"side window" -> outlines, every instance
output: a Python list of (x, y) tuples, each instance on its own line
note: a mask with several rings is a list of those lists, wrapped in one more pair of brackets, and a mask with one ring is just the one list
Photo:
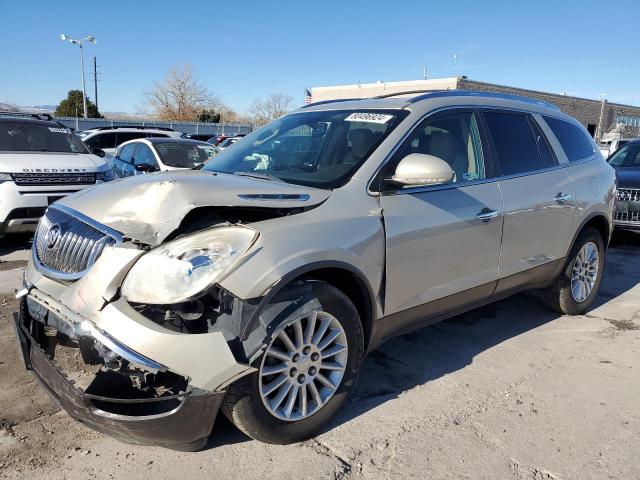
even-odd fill
[(143, 132), (117, 132), (117, 144), (119, 145), (130, 140), (132, 140), (146, 137), (146, 134)]
[(455, 174), (452, 183), (462, 183), (487, 178), (481, 139), (476, 116), (473, 112), (463, 111), (459, 112), (439, 114), (426, 119), (417, 127), (398, 150), (391, 161), (385, 167), (382, 174), (384, 179), (392, 176), (398, 163), (409, 154), (416, 153), (433, 155), (447, 162)]
[(97, 148), (101, 149), (108, 148), (114, 148), (117, 146), (116, 141), (116, 132), (106, 132), (104, 133), (100, 133), (88, 139), (84, 143), (90, 148)]
[(151, 137), (160, 138), (167, 138), (168, 136), (168, 135), (160, 133), (149, 132), (146, 134), (147, 138)]
[(569, 122), (552, 117), (542, 116), (558, 140), (566, 155), (570, 162), (581, 160), (590, 157), (595, 153), (591, 141), (587, 138), (587, 134), (577, 126)]
[(502, 175), (513, 175), (541, 169), (542, 163), (534, 133), (525, 114), (487, 111), (484, 114), (492, 138), (495, 151)]
[(134, 159), (134, 165), (140, 165), (144, 164), (154, 166), (156, 166), (156, 160), (152, 151), (148, 146), (143, 144), (139, 144), (138, 150), (136, 152)]
[(133, 158), (133, 154), (135, 150), (138, 145), (137, 143), (133, 143), (135, 144), (130, 144), (125, 146), (122, 148), (117, 156), (117, 158), (128, 163), (131, 163)]

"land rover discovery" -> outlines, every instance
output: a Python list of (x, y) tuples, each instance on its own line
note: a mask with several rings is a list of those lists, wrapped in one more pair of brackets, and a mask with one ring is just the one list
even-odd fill
[[(250, 134), (197, 170), (163, 172), (132, 177), (71, 195), (49, 207), (37, 230), (15, 323), (25, 362), (66, 411), (88, 426), (130, 442), (197, 450), (206, 442), (219, 408), (244, 433), (263, 442), (286, 443), (307, 439), (325, 428), (354, 386), (365, 355), (387, 339), (526, 289), (540, 289), (547, 304), (560, 314), (579, 315), (591, 305), (601, 281), (615, 195), (615, 176), (584, 127), (548, 103), (498, 94), (454, 91), (309, 104)], [(83, 360), (83, 373), (74, 371), (63, 357), (78, 347)]]

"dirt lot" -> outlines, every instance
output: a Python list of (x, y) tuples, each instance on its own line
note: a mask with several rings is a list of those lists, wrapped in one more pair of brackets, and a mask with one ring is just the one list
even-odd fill
[(0, 478), (56, 479), (69, 478), (279, 478), (340, 478), (537, 479), (640, 479), (640, 285), (640, 236), (618, 236), (608, 256), (605, 276), (596, 307), (582, 317), (562, 317), (549, 312), (529, 296), (521, 295), (457, 318), (396, 339), (384, 345), (367, 359), (360, 381), (345, 409), (324, 434), (313, 440), (292, 446), (271, 446), (252, 441), (235, 430), (222, 416), (217, 421), (207, 449), (196, 453), (182, 453), (156, 448), (127, 445), (89, 430), (60, 412), (20, 364), (10, 317), (16, 306), (11, 291), (16, 288), (27, 256), (28, 238), (18, 238), (0, 250), (0, 273)]

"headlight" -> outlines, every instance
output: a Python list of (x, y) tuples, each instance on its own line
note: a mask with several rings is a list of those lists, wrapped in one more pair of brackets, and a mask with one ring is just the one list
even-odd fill
[(13, 180), (11, 175), (7, 173), (0, 173), (0, 183), (1, 183)]
[(117, 177), (113, 169), (109, 168), (108, 170), (100, 171), (96, 173), (96, 180), (106, 182), (110, 181), (115, 180)]
[(130, 302), (152, 304), (173, 304), (192, 298), (220, 279), (232, 269), (257, 239), (258, 232), (247, 227), (237, 226), (221, 227), (191, 235), (168, 243), (152, 250), (142, 256), (133, 266), (126, 277), (122, 287), (122, 293)]

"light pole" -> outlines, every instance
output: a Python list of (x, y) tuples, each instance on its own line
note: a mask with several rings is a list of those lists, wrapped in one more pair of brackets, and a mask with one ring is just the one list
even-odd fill
[(82, 81), (83, 103), (83, 114), (84, 118), (88, 118), (87, 106), (86, 97), (85, 74), (84, 68), (83, 49), (83, 43), (86, 41), (95, 44), (97, 40), (94, 36), (90, 35), (82, 39), (74, 39), (62, 33), (59, 38), (63, 41), (68, 41), (71, 43), (79, 46), (81, 55), (81, 67)]
[(602, 125), (604, 112), (604, 108), (607, 94), (605, 93), (600, 93), (598, 96), (601, 101), (601, 107), (599, 119), (596, 131), (596, 136), (595, 138), (597, 142), (601, 141), (602, 135), (602, 130), (603, 126)]

